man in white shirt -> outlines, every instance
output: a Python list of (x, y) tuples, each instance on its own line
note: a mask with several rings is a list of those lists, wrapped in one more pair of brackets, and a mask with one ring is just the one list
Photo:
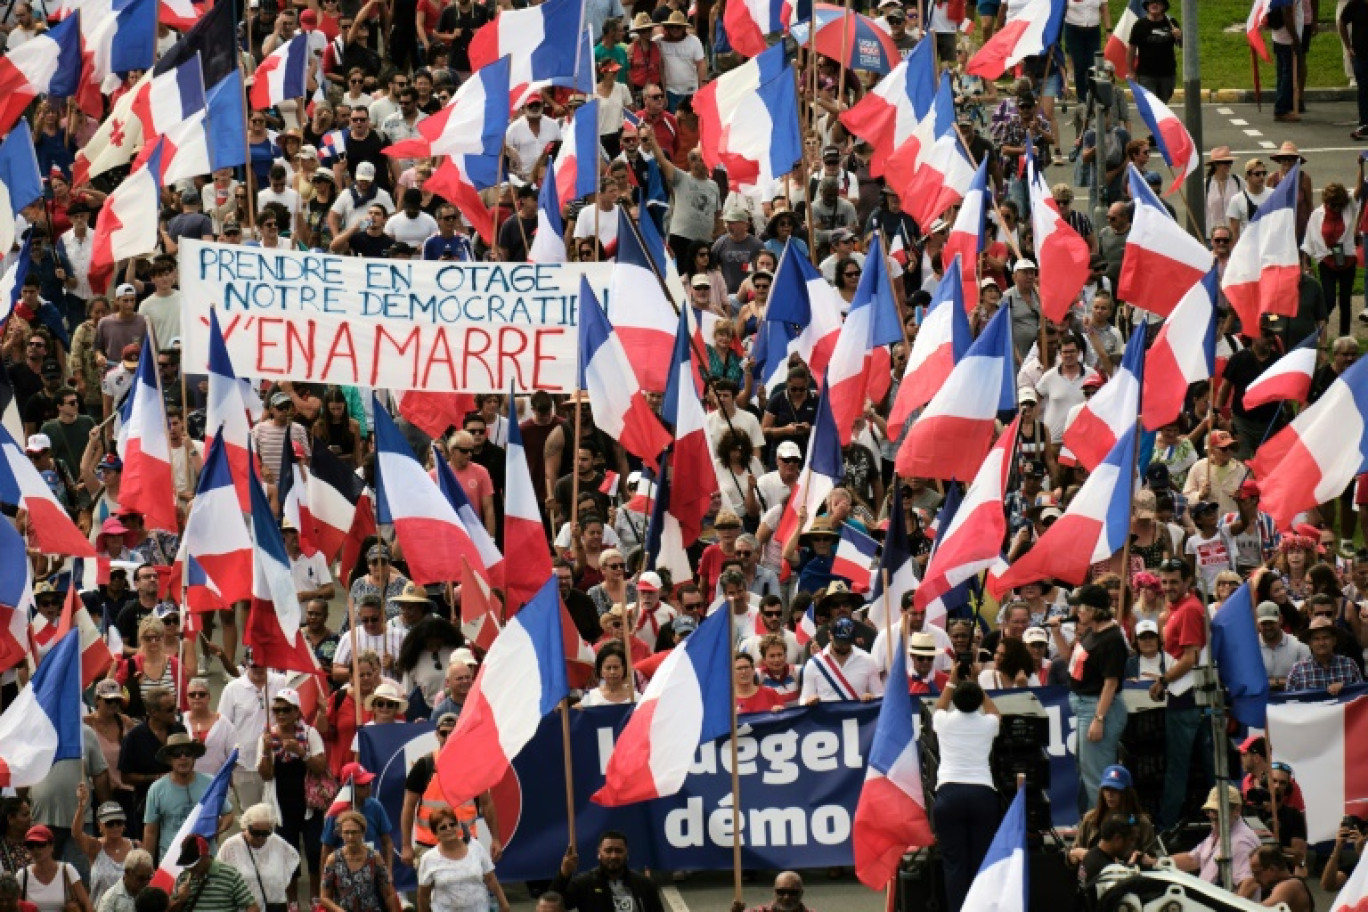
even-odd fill
[(762, 459), (765, 441), (760, 422), (752, 413), (738, 409), (735, 402), (738, 389), (734, 381), (724, 378), (714, 379), (712, 384), (718, 408), (706, 416), (706, 427), (711, 447), (715, 450), (725, 433), (733, 429), (751, 442), (753, 459)]
[(269, 174), (269, 186), (259, 191), (257, 201), (257, 211), (261, 212), (268, 203), (277, 203), (288, 212), (288, 218), (280, 227), (281, 233), (285, 234), (293, 229), (296, 224), (302, 203), (299, 193), (287, 185), (289, 173), (284, 165), (277, 163), (272, 165)]
[(398, 680), (394, 667), (394, 661), (398, 656), (404, 635), (402, 630), (385, 625), (385, 615), (378, 596), (364, 596), (357, 603), (356, 610), (358, 625), (354, 633), (351, 629), (341, 632), (331, 671), (332, 679), (338, 683), (347, 682), (351, 676), (351, 658), (354, 638), (358, 655), (372, 650), (381, 659), (382, 673), (385, 677)]
[[(909, 590), (900, 597), (901, 617), (901, 629), (893, 628), (892, 634), (895, 638), (893, 648), (906, 647), (907, 640), (913, 633), (925, 633), (933, 637), (938, 651), (933, 667), (934, 671), (949, 673), (953, 663), (953, 646), (947, 632), (940, 626), (926, 624), (926, 610), (915, 605), (915, 590)], [(889, 628), (881, 629), (871, 646), (869, 653), (882, 677), (887, 676), (891, 651), (887, 643)], [(908, 670), (909, 676), (913, 671), (909, 663)]]
[(240, 811), (261, 802), (264, 792), (264, 783), (257, 769), (262, 732), (267, 729), (270, 718), (268, 710), (275, 695), (288, 685), (288, 677), (255, 664), (251, 647), (246, 647), (244, 657), (245, 674), (229, 681), (223, 688), (216, 710), (233, 728), (233, 743), (239, 750), (237, 767), (233, 772), (233, 788), (238, 800)]
[(1056, 443), (1062, 440), (1069, 411), (1084, 401), (1083, 382), (1094, 373), (1082, 365), (1079, 341), (1073, 333), (1067, 333), (1061, 340), (1058, 351), (1059, 363), (1047, 370), (1036, 385), (1036, 391), (1042, 400), (1043, 408), (1042, 418), (1050, 430), (1053, 439)]
[(635, 636), (653, 652), (661, 630), (672, 623), (677, 614), (676, 610), (661, 600), (662, 581), (658, 574), (652, 571), (640, 573), (636, 583), (637, 601), (630, 614), (635, 620)]
[(760, 621), (764, 629), (764, 633), (758, 632), (745, 637), (738, 646), (738, 651), (750, 655), (758, 666), (763, 662), (761, 644), (768, 635), (779, 635), (784, 641), (786, 649), (786, 659), (788, 663), (795, 666), (802, 661), (804, 651), (793, 632), (782, 625), (783, 605), (778, 595), (762, 597), (760, 608)]
[(89, 284), (89, 270), (93, 246), (93, 234), (89, 231), (91, 210), (85, 202), (78, 199), (68, 207), (67, 214), (73, 226), (60, 237), (60, 245), (70, 267), (65, 283), (67, 292), (87, 302), (94, 294)]
[(335, 596), (335, 587), (327, 562), (322, 553), (317, 551), (311, 556), (305, 554), (300, 545), (300, 533), (291, 521), (287, 519), (282, 521), (281, 532), (287, 555), (290, 559), (291, 569), (299, 603), (304, 605), (315, 598), (327, 602)]
[(541, 153), (551, 143), (562, 139), (560, 127), (553, 119), (543, 117), (544, 102), (540, 95), (534, 95), (524, 104), (522, 116), (510, 123), (506, 135), (506, 140), (515, 160), (509, 162), (510, 166), (522, 179), (527, 180), (533, 167)]
[(884, 690), (876, 663), (868, 653), (854, 646), (855, 624), (850, 618), (840, 618), (831, 625), (831, 641), (826, 649), (809, 659), (804, 668), (800, 703), (805, 706), (821, 702), (857, 701), (866, 702), (881, 696)]
[(13, 13), (15, 24), (9, 33), (6, 44), (6, 49), (11, 52), (40, 34), (44, 30), (42, 24), (34, 18), (30, 3), (19, 3), (14, 8)]
[(674, 10), (664, 24), (664, 36), (657, 39), (662, 59), (662, 74), (668, 109), (672, 113), (677, 110), (681, 101), (692, 96), (705, 80), (707, 71), (706, 54), (699, 38), (688, 32), (688, 19), (682, 11)]
[(593, 202), (584, 206), (577, 216), (572, 235), (576, 239), (597, 237), (600, 245), (606, 250), (615, 245), (618, 231), (617, 194), (610, 176), (605, 182), (603, 189), (595, 195)]
[(1251, 216), (1273, 191), (1266, 186), (1268, 167), (1260, 158), (1252, 158), (1246, 163), (1245, 170), (1246, 185), (1243, 191), (1235, 194), (1231, 199), (1226, 212), (1228, 223), (1232, 236), (1232, 246), (1248, 223)]
[(406, 243), (418, 250), (422, 249), (425, 241), (439, 231), (437, 221), (429, 214), (422, 210), (422, 191), (416, 188), (408, 188), (404, 193), (402, 199), (403, 207), (385, 222), (384, 233), (396, 241)]

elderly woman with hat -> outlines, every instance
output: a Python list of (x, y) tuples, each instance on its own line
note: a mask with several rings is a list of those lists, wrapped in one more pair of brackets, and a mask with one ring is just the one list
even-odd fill
[(278, 817), (277, 833), (293, 848), (298, 848), (302, 836), (310, 881), (316, 883), (320, 870), (322, 813), (332, 801), (332, 795), (316, 795), (310, 788), (310, 776), (319, 776), (327, 771), (328, 763), (322, 735), (302, 719), (300, 694), (294, 688), (281, 688), (271, 699), (272, 722), (262, 737), (257, 770), (266, 784), (265, 801), (274, 807)]
[[(836, 546), (841, 536), (827, 517), (823, 516), (814, 520), (807, 531), (793, 536), (785, 543), (782, 556), (799, 575), (797, 591), (817, 592), (826, 588), (835, 577), (832, 572)], [(799, 529), (807, 525), (806, 505), (799, 507), (800, 520)]]
[(97, 907), (104, 892), (118, 883), (123, 876), (125, 861), (131, 851), (139, 847), (139, 843), (127, 836), (127, 812), (118, 802), (104, 801), (95, 812), (99, 836), (94, 838), (86, 832), (86, 811), (90, 794), (87, 785), (83, 782), (77, 785), (77, 805), (70, 836), (85, 854), (90, 866), (89, 885), (92, 905)]

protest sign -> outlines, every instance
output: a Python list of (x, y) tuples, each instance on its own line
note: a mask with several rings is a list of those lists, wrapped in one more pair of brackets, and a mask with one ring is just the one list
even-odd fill
[(613, 317), (612, 302), (608, 298), (610, 264), (466, 262), (372, 259), (211, 243), (188, 239), (180, 247), (180, 276), (184, 314), (183, 358), (188, 373), (203, 373), (207, 367), (209, 311), (216, 308), (229, 354), (239, 376), (401, 390), (505, 392), (513, 380), (521, 390), (574, 391), (576, 379), (578, 289), (584, 274)]

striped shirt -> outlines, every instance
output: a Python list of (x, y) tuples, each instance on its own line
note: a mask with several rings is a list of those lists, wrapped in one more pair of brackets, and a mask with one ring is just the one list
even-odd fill
[(212, 860), (201, 885), (189, 870), (183, 871), (177, 881), (177, 887), (189, 877), (192, 881), (189, 895), (194, 898), (193, 903), (194, 912), (241, 912), (255, 905), (256, 901), (242, 875), (234, 868), (216, 860)]

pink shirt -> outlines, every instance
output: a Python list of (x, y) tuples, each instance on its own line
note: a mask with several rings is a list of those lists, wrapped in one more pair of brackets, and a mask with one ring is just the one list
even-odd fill
[(453, 473), (460, 483), (468, 499), (477, 510), (481, 507), (484, 496), (493, 497), (494, 491), (492, 480), (486, 468), (476, 463), (472, 462), (463, 470), (452, 469)]

